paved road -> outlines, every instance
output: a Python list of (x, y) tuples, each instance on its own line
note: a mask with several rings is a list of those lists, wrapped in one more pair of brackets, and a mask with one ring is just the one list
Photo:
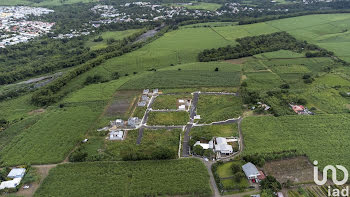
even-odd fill
[(156, 130), (154, 129), (181, 129), (185, 126), (181, 125), (173, 126), (149, 126), (145, 125), (145, 126), (142, 127), (144, 128)]
[(199, 93), (198, 92), (194, 92), (196, 93), (193, 93), (193, 97), (190, 109), (190, 122), (186, 125), (185, 130), (184, 138), (183, 143), (183, 157), (188, 157), (189, 155), (189, 150), (190, 152), (189, 146), (189, 142), (190, 138), (189, 134), (193, 126), (194, 118), (196, 115), (196, 110), (199, 97)]
[(217, 197), (221, 196), (217, 186), (216, 187), (216, 182), (213, 175), (211, 168), (211, 167), (214, 162), (207, 162), (202, 159), (200, 160), (203, 162), (207, 169), (210, 177), (210, 182), (211, 188), (213, 192), (213, 196), (216, 197)]
[(144, 116), (141, 121), (141, 125), (142, 125), (139, 130), (139, 134), (137, 140), (137, 144), (141, 144), (142, 139), (145, 126), (145, 123), (146, 125), (148, 118), (150, 110), (151, 112), (151, 107), (157, 96), (156, 94), (156, 96), (152, 96), (147, 106), (146, 112), (145, 112)]

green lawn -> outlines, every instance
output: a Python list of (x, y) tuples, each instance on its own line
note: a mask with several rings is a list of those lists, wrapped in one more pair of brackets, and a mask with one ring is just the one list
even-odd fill
[(189, 120), (189, 116), (188, 112), (182, 111), (178, 112), (150, 112), (149, 115), (147, 123), (147, 125), (186, 125)]
[(185, 195), (204, 196), (211, 196), (211, 190), (209, 184), (209, 176), (206, 167), (198, 159), (181, 159), (177, 160), (157, 161), (121, 162), (100, 162), (88, 163), (66, 164), (60, 165), (50, 171), (49, 175), (44, 181), (40, 188), (36, 192), (34, 196), (70, 196), (73, 194), (79, 196), (96, 196), (96, 194), (103, 196), (181, 196)]
[(237, 118), (242, 115), (242, 102), (240, 97), (237, 97), (233, 95), (200, 95), (197, 107), (197, 114), (201, 116), (199, 123), (209, 123), (219, 121), (223, 121), (228, 119)]

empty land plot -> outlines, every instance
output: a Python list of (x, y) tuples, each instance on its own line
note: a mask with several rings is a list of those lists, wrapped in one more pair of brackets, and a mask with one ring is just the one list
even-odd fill
[(97, 193), (102, 196), (169, 196), (184, 195), (207, 196), (211, 196), (211, 190), (209, 184), (209, 176), (206, 167), (198, 159), (181, 159), (177, 160), (157, 161), (121, 162), (104, 162), (84, 163), (68, 164), (60, 165), (50, 171), (49, 175), (35, 194), (35, 196), (69, 196), (73, 194), (80, 196), (95, 196)]
[(348, 143), (350, 136), (348, 130), (350, 126), (350, 116), (346, 114), (328, 115), (300, 116), (292, 116), (274, 117), (270, 116), (252, 117), (245, 118), (242, 123), (242, 129), (244, 137), (245, 147), (245, 154), (264, 153), (269, 153), (287, 150), (296, 150), (301, 153), (305, 153), (311, 161), (318, 160), (321, 167), (334, 164), (343, 165), (346, 167), (350, 167), (350, 160), (347, 156), (347, 151), (350, 147)]
[(248, 86), (246, 87), (250, 90), (254, 90), (258, 91), (275, 89), (280, 87), (281, 84), (283, 84), (283, 82), (277, 74), (267, 71), (263, 71), (261, 72), (257, 72), (245, 73), (245, 74), (247, 77), (246, 81)]
[(204, 138), (209, 140), (213, 138), (214, 137), (238, 137), (238, 128), (236, 123), (232, 123), (234, 124), (215, 125), (206, 126), (194, 127), (193, 127), (191, 131), (191, 136), (196, 136), (199, 138)]
[(111, 141), (107, 142), (107, 147), (106, 152), (112, 160), (135, 160), (136, 158), (140, 160), (159, 159), (163, 159), (159, 157), (163, 154), (167, 155), (165, 159), (173, 159), (177, 158), (177, 156), (179, 145), (179, 136), (181, 131), (180, 129), (164, 130), (166, 129), (151, 130), (145, 129), (143, 135), (142, 139), (141, 144), (137, 145), (136, 140), (138, 136), (138, 130), (133, 130), (128, 132), (126, 140), (122, 141)]
[(297, 157), (295, 158), (290, 159), (275, 161), (267, 162), (264, 166), (263, 168), (266, 174), (270, 176), (274, 176), (280, 183), (288, 182), (286, 181), (289, 180), (295, 183), (300, 183), (313, 182), (313, 164), (311, 164), (307, 157)]
[(164, 125), (168, 126), (173, 125), (186, 125), (189, 120), (189, 116), (188, 112), (182, 111), (178, 111), (180, 112), (150, 112), (149, 115), (147, 123), (147, 125)]
[(136, 107), (132, 115), (132, 117), (139, 117), (137, 118), (142, 119), (147, 109), (147, 107)]
[(141, 77), (140, 77), (135, 80), (131, 80), (123, 85), (121, 89), (134, 89), (157, 88), (177, 88), (200, 87), (216, 87), (225, 86), (234, 87), (239, 85), (240, 76), (240, 72), (229, 72), (221, 71), (215, 72), (214, 69), (210, 71), (200, 70), (179, 70), (159, 71), (150, 73), (146, 73)]
[(197, 114), (201, 116), (199, 123), (209, 123), (219, 121), (223, 121), (228, 119), (237, 118), (242, 114), (242, 102), (240, 97), (237, 97), (233, 95), (202, 95), (204, 94), (200, 95), (197, 107)]
[(177, 109), (180, 104), (179, 101), (179, 99), (186, 100), (191, 100), (192, 98), (193, 97), (189, 94), (177, 94), (175, 95), (161, 95), (157, 97), (151, 107), (153, 108), (151, 109)]
[(129, 114), (132, 108), (132, 105), (137, 101), (138, 95), (141, 93), (137, 91), (118, 91), (114, 96), (112, 101), (110, 105), (108, 107), (105, 115), (108, 116), (116, 116), (126, 118), (128, 118), (128, 114)]

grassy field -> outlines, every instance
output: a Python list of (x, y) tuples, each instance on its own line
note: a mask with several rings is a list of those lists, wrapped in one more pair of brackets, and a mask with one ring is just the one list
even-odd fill
[[(209, 48), (225, 46), (234, 42), (230, 41), (227, 41), (209, 28), (201, 28), (184, 28), (166, 33), (166, 34), (153, 42), (145, 46), (140, 49), (117, 58), (112, 58), (101, 66), (109, 70), (116, 70), (121, 74), (137, 72), (148, 70), (153, 68), (157, 69), (170, 66), (171, 65), (183, 64), (197, 61), (197, 54), (202, 50)], [(206, 39), (206, 43), (202, 41)]]
[(128, 131), (126, 140), (122, 141), (108, 141), (106, 144), (106, 153), (111, 156), (110, 159), (113, 160), (122, 160), (122, 159), (137, 155), (139, 158), (146, 159), (154, 159), (154, 153), (155, 155), (159, 149), (168, 151), (172, 159), (177, 158), (179, 143), (179, 137), (181, 130), (177, 129), (169, 130), (159, 129), (161, 130), (149, 130), (145, 129), (143, 135), (142, 140), (140, 145), (137, 145), (136, 143), (139, 131), (137, 130)]
[[(107, 40), (111, 39), (118, 40), (122, 40), (122, 39), (131, 35), (141, 30), (137, 29), (128, 29), (130, 30), (120, 31), (109, 31), (100, 33), (100, 34), (90, 38), (85, 44), (86, 47), (90, 47), (91, 50), (96, 50), (107, 47), (108, 46), (107, 41)], [(97, 39), (100, 35), (103, 39), (102, 41), (98, 42), (94, 42), (94, 39)]]
[(238, 129), (237, 124), (227, 124), (223, 125), (215, 125), (207, 126), (193, 127), (191, 131), (191, 136), (194, 136), (203, 137), (206, 139), (210, 139), (213, 137), (238, 137)]
[(72, 194), (83, 196), (94, 196), (97, 194), (104, 196), (167, 196), (184, 195), (207, 196), (211, 196), (211, 190), (209, 184), (209, 176), (206, 168), (198, 159), (180, 159), (179, 160), (159, 161), (123, 162), (105, 162), (69, 164), (60, 165), (52, 170), (34, 196), (68, 196)]
[(290, 116), (278, 117), (278, 118), (269, 116), (261, 117), (250, 117), (243, 120), (242, 127), (245, 143), (245, 147), (244, 154), (261, 153), (268, 153), (286, 150), (296, 150), (307, 155), (311, 161), (318, 160), (320, 165), (321, 166), (337, 164), (342, 165), (346, 167), (350, 167), (350, 161), (346, 155), (346, 151), (349, 147), (348, 141), (350, 137), (348, 130), (350, 126), (350, 116), (346, 114), (340, 114), (338, 115), (326, 115), (304, 116)]
[(200, 95), (197, 107), (197, 114), (201, 116), (199, 123), (209, 123), (219, 121), (223, 121), (228, 119), (237, 118), (242, 114), (242, 102), (240, 98), (232, 95)]
[(147, 125), (184, 125), (189, 121), (189, 117), (188, 112), (182, 111), (178, 112), (150, 112), (149, 115), (147, 123)]
[(162, 95), (158, 96), (152, 105), (152, 109), (177, 109), (178, 107), (178, 100), (180, 99), (187, 100), (191, 100), (192, 98), (193, 97), (189, 94), (181, 94), (177, 95)]
[[(223, 86), (234, 87), (239, 85), (240, 79), (240, 65), (233, 65), (228, 63), (222, 62), (213, 62), (205, 63), (195, 62), (197, 63), (192, 63), (164, 68), (156, 71), (148, 72), (142, 74), (138, 76), (133, 80), (131, 80), (122, 87), (122, 89), (133, 89), (156, 88), (176, 88), (199, 87), (218, 87)], [(218, 68), (217, 73), (214, 69)], [(173, 83), (169, 83), (170, 80)]]

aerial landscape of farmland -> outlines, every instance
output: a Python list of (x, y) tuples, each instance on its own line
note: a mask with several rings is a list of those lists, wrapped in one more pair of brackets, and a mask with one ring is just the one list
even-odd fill
[(288, 197), (349, 196), (348, 177), (346, 169), (350, 169), (350, 159), (347, 155), (350, 145), (350, 44), (350, 2), (345, 0), (239, 0), (171, 1), (165, 0), (138, 2), (123, 0), (0, 0), (0, 196), (179, 196)]

